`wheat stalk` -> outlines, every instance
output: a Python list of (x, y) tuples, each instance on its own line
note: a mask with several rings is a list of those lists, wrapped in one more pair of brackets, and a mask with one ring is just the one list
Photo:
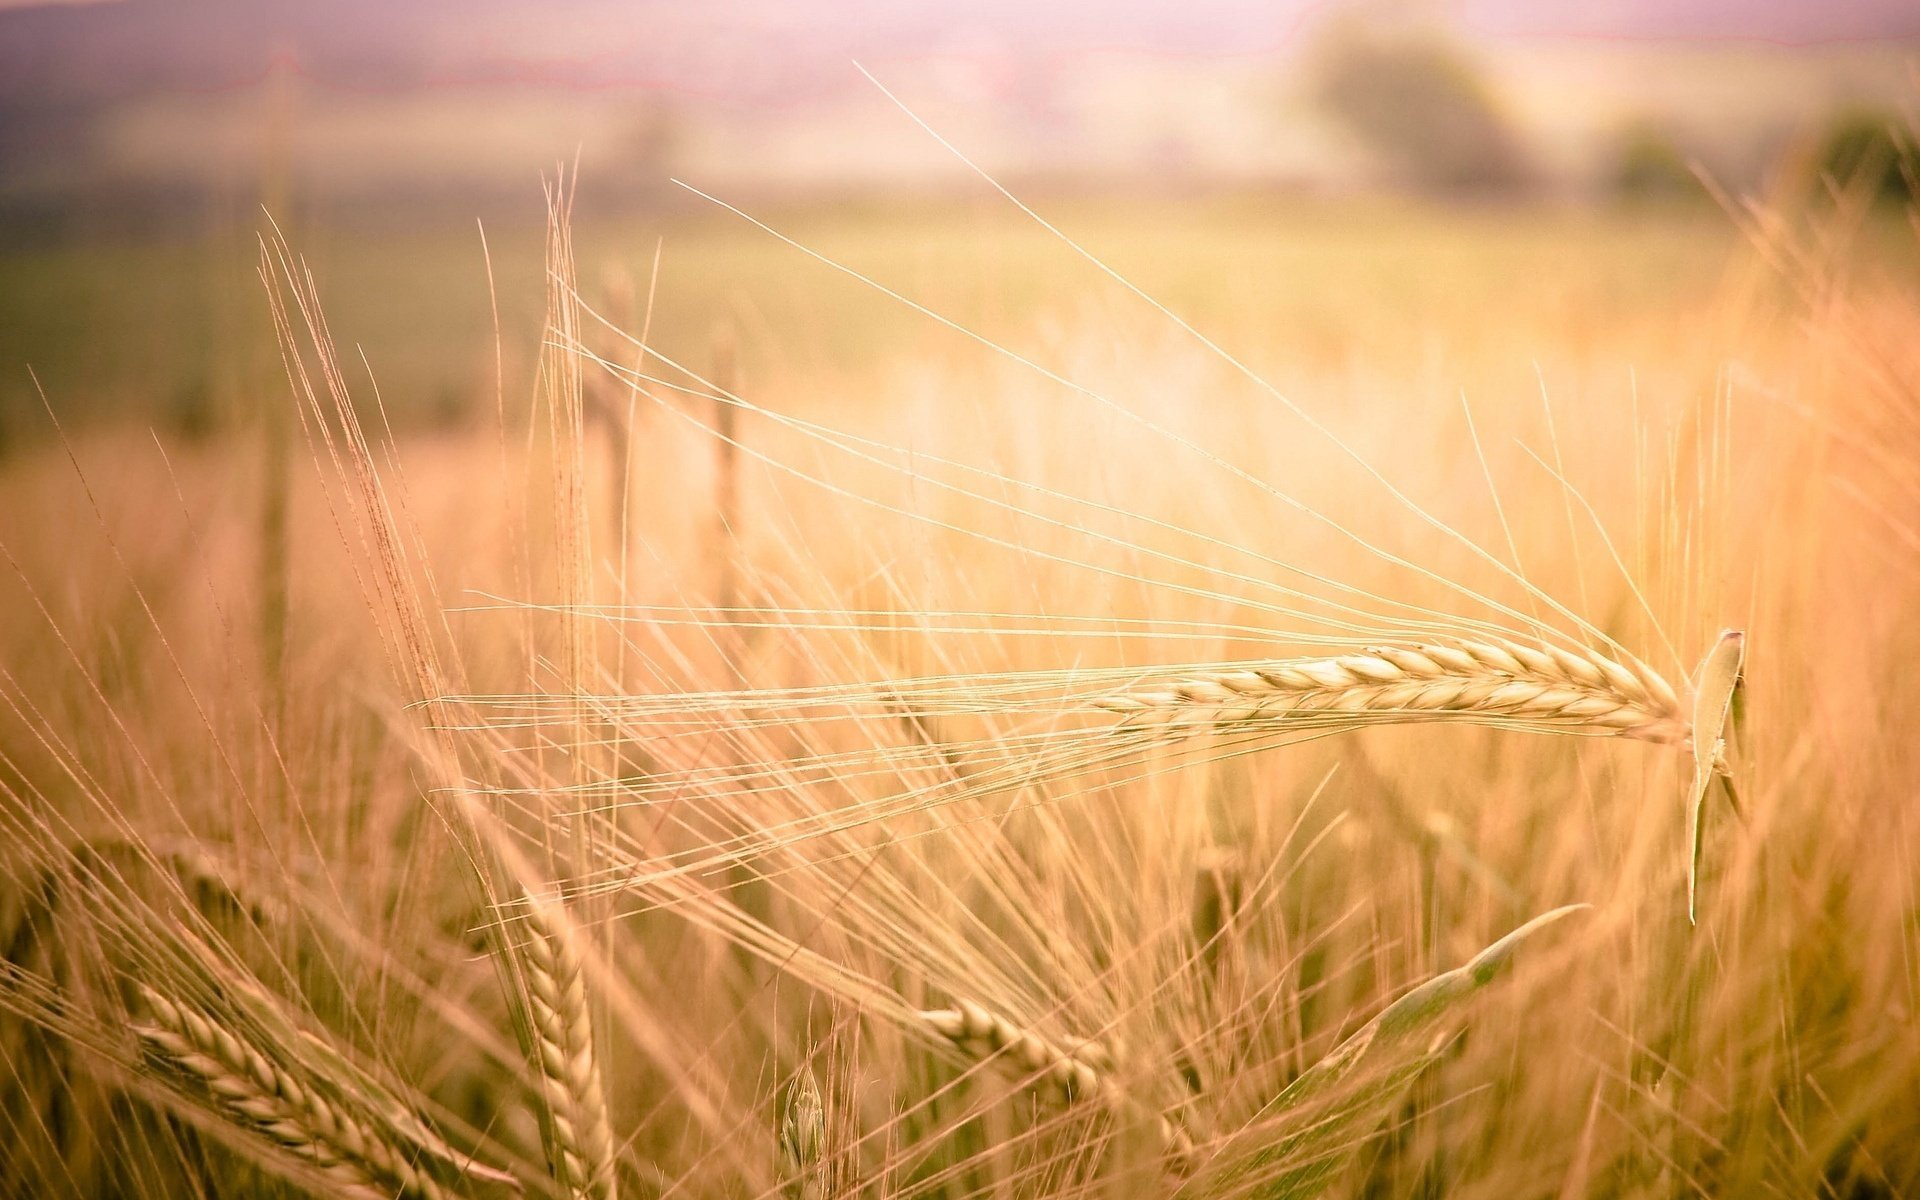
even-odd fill
[(209, 1016), (143, 985), (140, 990), (152, 1023), (134, 1025), (134, 1032), (153, 1055), (201, 1083), (231, 1118), (269, 1137), (277, 1146), (304, 1160), (351, 1195), (388, 1196), (397, 1188), (401, 1194), (432, 1200), (442, 1200), (450, 1195), (433, 1179), (416, 1168), (405, 1153), (315, 1089), (305, 1085), (253, 1045)]
[(1407, 722), (1476, 718), (1589, 730), (1671, 744), (1686, 744), (1690, 731), (1674, 689), (1653, 670), (1631, 659), (1624, 662), (1594, 653), (1492, 640), (1373, 647), (1360, 654), (1254, 663), (1149, 681), (1092, 701), (1096, 708), (1120, 715), (1127, 727), (1157, 722), (1219, 725), (1347, 717)]
[(556, 1177), (574, 1196), (597, 1200), (615, 1200), (617, 1189), (614, 1151), (582, 967), (575, 945), (571, 924), (562, 909), (528, 896), (527, 903), (533, 935), (528, 941), (526, 974), (542, 1090), (550, 1113)]
[[(986, 1061), (1002, 1055), (1030, 1074), (1029, 1086), (1056, 1103), (1067, 1104), (1101, 1097), (1120, 1110), (1144, 1111), (1144, 1106), (1128, 1095), (1113, 1078), (1113, 1055), (1103, 1043), (1089, 1039), (1064, 1047), (970, 1001), (961, 999), (953, 1009), (919, 1011), (918, 1018), (930, 1029), (975, 1060)], [(1185, 1129), (1161, 1112), (1149, 1112), (1164, 1149), (1178, 1165), (1192, 1161), (1194, 1145)]]

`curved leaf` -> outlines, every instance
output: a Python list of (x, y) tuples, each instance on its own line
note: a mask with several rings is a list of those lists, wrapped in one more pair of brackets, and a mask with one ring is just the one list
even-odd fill
[(1695, 675), (1692, 732), (1694, 767), (1688, 805), (1689, 844), (1688, 855), (1688, 914), (1690, 923), (1697, 922), (1698, 875), (1702, 852), (1702, 830), (1705, 798), (1716, 775), (1725, 773), (1724, 744), (1735, 695), (1741, 681), (1744, 658), (1744, 632), (1726, 629), (1703, 660)]

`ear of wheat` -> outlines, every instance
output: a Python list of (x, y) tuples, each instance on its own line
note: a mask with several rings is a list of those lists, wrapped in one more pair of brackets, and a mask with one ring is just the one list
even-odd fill
[(589, 1200), (615, 1200), (617, 1189), (615, 1157), (582, 965), (574, 940), (573, 926), (563, 910), (554, 904), (527, 897), (530, 933), (524, 958), (531, 1019), (543, 1095), (549, 1110), (555, 1174), (571, 1195)]
[(276, 1146), (309, 1164), (346, 1192), (364, 1196), (407, 1195), (429, 1200), (441, 1200), (450, 1194), (413, 1163), (410, 1153), (388, 1141), (378, 1130), (301, 1080), (263, 1051), (210, 1016), (143, 985), (140, 991), (150, 1020), (135, 1025), (133, 1031), (153, 1058), (197, 1082), (229, 1119), (270, 1139)]
[[(1083, 1041), (1066, 1048), (968, 1000), (960, 1000), (955, 1008), (923, 1011), (917, 1014), (925, 1026), (975, 1061), (1004, 1061), (1026, 1074), (1029, 1087), (1053, 1102), (1067, 1104), (1100, 1099), (1121, 1111), (1140, 1112), (1143, 1105), (1126, 1093), (1113, 1076), (1113, 1054), (1099, 1041)], [(1150, 1112), (1154, 1128), (1170, 1162), (1177, 1167), (1189, 1166), (1195, 1153), (1192, 1138), (1182, 1126), (1162, 1113)]]
[(810, 1068), (804, 1066), (789, 1087), (778, 1139), (781, 1172), (784, 1178), (783, 1193), (790, 1200), (823, 1200), (827, 1193), (823, 1162), (825, 1155), (825, 1110), (818, 1084)]
[[(1687, 749), (1692, 733), (1679, 693), (1661, 674), (1631, 656), (1481, 637), (1373, 647), (1363, 653), (1123, 670), (1042, 670), (664, 695), (475, 696), (445, 698), (482, 716), (482, 725), (537, 729), (585, 709), (618, 723), (625, 737), (653, 739), (668, 766), (642, 780), (603, 780), (580, 790), (624, 806), (671, 802), (685, 789), (821, 788), (825, 795), (852, 779), (863, 793), (769, 828), (745, 815), (724, 845), (700, 845), (649, 859), (613, 851), (621, 887), (730, 864), (769, 849), (843, 833), (934, 805), (985, 797), (1090, 770), (1119, 770), (1147, 759), (1154, 747), (1219, 734), (1259, 746), (1379, 724), (1460, 723), (1527, 731), (1623, 737)], [(701, 744), (734, 721), (757, 727), (777, 721), (828, 748), (789, 759), (780, 752), (718, 767), (698, 759)], [(915, 730), (911, 745), (835, 745), (841, 735), (862, 736), (861, 722), (878, 712)], [(926, 745), (925, 722), (933, 718), (986, 719), (968, 735)]]
[(1299, 1075), (1264, 1108), (1263, 1116), (1287, 1122), (1277, 1137), (1263, 1138), (1250, 1155), (1231, 1165), (1218, 1177), (1221, 1184), (1254, 1181), (1250, 1194), (1268, 1200), (1306, 1200), (1323, 1192), (1339, 1175), (1372, 1128), (1399, 1102), (1407, 1087), (1435, 1061), (1460, 1030), (1442, 1021), (1498, 976), (1519, 947), (1548, 927), (1589, 906), (1570, 905), (1541, 914), (1484, 948), (1463, 965), (1430, 978), (1409, 990)]
[(1595, 731), (1663, 743), (1684, 744), (1689, 733), (1676, 692), (1659, 674), (1642, 664), (1585, 652), (1491, 640), (1372, 647), (1360, 654), (1266, 662), (1170, 675), (1092, 700), (1094, 707), (1121, 716), (1126, 727), (1211, 725), (1327, 723), (1363, 720), (1403, 722), (1475, 719), (1576, 731)]

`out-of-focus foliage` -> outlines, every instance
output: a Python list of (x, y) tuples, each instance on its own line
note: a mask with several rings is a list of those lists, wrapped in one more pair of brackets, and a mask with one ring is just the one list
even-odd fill
[(1332, 23), (1318, 49), (1314, 69), (1315, 98), (1328, 115), (1355, 136), (1397, 182), (1420, 189), (1443, 192), (1511, 190), (1527, 185), (1533, 174), (1522, 142), (1480, 69), (1459, 43), (1434, 28), (1403, 28), (1352, 18)]
[(1920, 195), (1920, 152), (1912, 129), (1893, 113), (1854, 109), (1839, 115), (1829, 124), (1822, 138), (1816, 160), (1819, 183), (1860, 192), (1878, 202), (1893, 204), (1904, 203)]
[(1627, 202), (1694, 200), (1706, 197), (1706, 191), (1690, 165), (1688, 157), (1670, 133), (1654, 122), (1640, 121), (1627, 128), (1619, 138), (1610, 184), (1614, 197)]

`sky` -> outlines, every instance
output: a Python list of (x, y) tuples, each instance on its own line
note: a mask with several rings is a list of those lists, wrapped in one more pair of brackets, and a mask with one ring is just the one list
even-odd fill
[(1725, 143), (1728, 161), (1858, 99), (1920, 98), (1912, 64), (1920, 55), (1920, 4), (1912, 0), (1088, 0), (136, 0), (34, 6), (0, 3), (0, 207), (59, 214), (81, 193), (149, 206), (259, 179), (276, 128), (264, 102), (280, 81), (292, 81), (295, 171), (336, 190), (511, 188), (577, 147), (610, 188), (695, 168), (707, 179), (870, 180), (952, 168), (947, 156), (904, 122), (854, 65), (862, 64), (964, 142), (1011, 170), (1190, 172), (1268, 181), (1345, 169), (1340, 150), (1301, 108), (1301, 66), (1329, 21), (1349, 13), (1442, 26), (1474, 49), (1541, 153), (1602, 164), (1620, 127), (1651, 116), (1699, 151), (1703, 127)]

